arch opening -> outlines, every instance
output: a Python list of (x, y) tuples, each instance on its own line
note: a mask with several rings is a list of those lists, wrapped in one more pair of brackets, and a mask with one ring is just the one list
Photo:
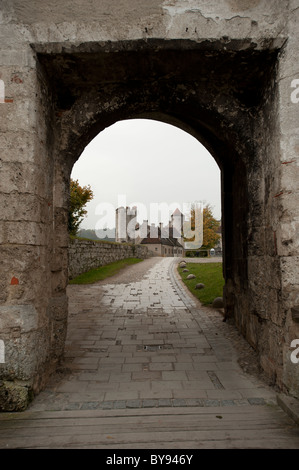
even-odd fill
[[(167, 124), (180, 129), (194, 138), (206, 148), (215, 161), (220, 170), (221, 180), (221, 213), (219, 218), (222, 222), (223, 258), (223, 272), (228, 291), (224, 293), (226, 317), (234, 318), (234, 291), (236, 284), (234, 276), (238, 279), (237, 285), (240, 289), (247, 288), (247, 248), (246, 244), (247, 222), (248, 202), (246, 190), (248, 184), (246, 168), (243, 160), (229, 140), (224, 142), (217, 133), (217, 129), (212, 130), (206, 127), (202, 120), (191, 120), (189, 115), (185, 116), (167, 114), (156, 110), (146, 111), (139, 109), (137, 114), (125, 113), (122, 109), (120, 113), (123, 122), (134, 120), (149, 120)], [(111, 117), (104, 127), (102, 121), (91, 124), (92, 132), (88, 129), (86, 135), (82, 135), (82, 142), (89, 142), (90, 135), (94, 135), (95, 129), (102, 128), (107, 129), (118, 121)], [(79, 144), (78, 148), (72, 154), (67, 174), (82, 154), (83, 145)], [(238, 230), (234, 230), (232, 226), (238, 218)]]
[(95, 229), (100, 226), (96, 212), (99, 216), (100, 204), (111, 207), (110, 228), (115, 224), (115, 210), (122, 202), (120, 196), (124, 195), (124, 205), (136, 205), (141, 208), (142, 213), (138, 219), (139, 223), (150, 214), (151, 208), (155, 219), (155, 223), (166, 222), (170, 214), (166, 215), (166, 220), (158, 220), (154, 212), (154, 204), (174, 207), (177, 203), (181, 211), (195, 201), (210, 205), (217, 220), (221, 221), (220, 178), (220, 169), (211, 155), (198, 141), (189, 134), (175, 126), (152, 119), (139, 119), (122, 120), (107, 128), (91, 141), (73, 167), (71, 177), (78, 180), (81, 185), (90, 185), (95, 189), (94, 200), (88, 204), (88, 216), (82, 222), (82, 229)]
[[(89, 142), (104, 129), (119, 121), (131, 119), (153, 119), (178, 127), (191, 135), (204, 145), (213, 157), (221, 170), (222, 227), (225, 288), (224, 294), (226, 318), (235, 317), (236, 308), (242, 310), (244, 319), (248, 314), (248, 217), (250, 202), (248, 191), (249, 177), (247, 162), (254, 157), (255, 150), (252, 139), (251, 118), (248, 112), (248, 107), (256, 112), (261, 104), (266, 85), (265, 77), (257, 79), (251, 73), (246, 76), (249, 64), (253, 62), (267, 59), (270, 70), (273, 65), (273, 52), (257, 54), (245, 53), (211, 54), (190, 52), (190, 57), (184, 59), (184, 66), (177, 72), (176, 67), (180, 60), (172, 55), (173, 63), (162, 54), (150, 51), (148, 55), (136, 54), (125, 55), (125, 60), (136, 64), (142, 56), (144, 63), (134, 80), (129, 76), (127, 81), (115, 80), (115, 70), (107, 84), (103, 78), (103, 88), (98, 86), (81, 87), (72, 89), (74, 102), (66, 102), (57, 97), (61, 108), (59, 126), (59, 161), (57, 177), (60, 181), (64, 181), (61, 198), (61, 208), (66, 215), (67, 207), (67, 193), (71, 169)], [(205, 72), (198, 75), (196, 80), (191, 70), (194, 66), (194, 62), (203, 66)], [(230, 65), (233, 71), (238, 70), (238, 76), (229, 84), (226, 74)], [(118, 71), (123, 77), (123, 58), (116, 61)], [(248, 329), (243, 319), (239, 326), (246, 337)], [(215, 79), (207, 69), (212, 63), (217, 73)], [(171, 69), (171, 78), (168, 78), (169, 70), (161, 71), (163, 61)], [(238, 66), (241, 55), (246, 66), (241, 72)], [(249, 338), (252, 345), (257, 346), (257, 338)], [(105, 69), (105, 73), (115, 64), (115, 60)], [(248, 104), (255, 91), (253, 104)], [(224, 56), (229, 61), (224, 67)], [(237, 87), (237, 81), (242, 83), (241, 87)], [(218, 64), (220, 57), (223, 68)], [(113, 59), (117, 59), (117, 55), (112, 54)], [(153, 58), (156, 65), (152, 65)]]
[(90, 141), (101, 131), (116, 122), (136, 118), (156, 119), (179, 127), (193, 136), (204, 145), (214, 158), (221, 170), (225, 291), (224, 295), (226, 316), (234, 318), (239, 329), (249, 342), (258, 352), (262, 366), (275, 383), (282, 384), (282, 348), (277, 348), (271, 338), (280, 336), (286, 313), (281, 303), (280, 280), (280, 263), (275, 240), (278, 217), (277, 205), (280, 165), (277, 120), (273, 117), (277, 106), (276, 71), (278, 50), (266, 45), (267, 49), (256, 50), (250, 42), (246, 45), (232, 41), (229, 46), (219, 42), (206, 44), (189, 41), (171, 41), (157, 40), (102, 45), (85, 44), (63, 48), (58, 44), (36, 45), (38, 84), (41, 96), (38, 110), (41, 124), (35, 149), (41, 149), (39, 166), (45, 174), (44, 187), (40, 190), (44, 201), (42, 229), (46, 240), (42, 246), (32, 237), (36, 259), (43, 259), (38, 286), (27, 295), (34, 309), (27, 309), (38, 327), (32, 334), (32, 344), (41, 344), (41, 356), (32, 354), (31, 346), (19, 351), (20, 357), (30, 356), (30, 367), (24, 372), (14, 371), (9, 375), (27, 377), (34, 392), (41, 389), (63, 355), (67, 324), (68, 242), (67, 224), (69, 183), (72, 167)]

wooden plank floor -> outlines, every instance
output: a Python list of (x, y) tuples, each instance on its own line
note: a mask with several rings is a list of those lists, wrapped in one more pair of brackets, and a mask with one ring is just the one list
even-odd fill
[(264, 406), (243, 406), (180, 408), (150, 409), (100, 410), (45, 412), (4, 413), (0, 415), (0, 448), (14, 449), (18, 448), (33, 449), (83, 448), (94, 449), (250, 449), (299, 449), (299, 427), (277, 406)]

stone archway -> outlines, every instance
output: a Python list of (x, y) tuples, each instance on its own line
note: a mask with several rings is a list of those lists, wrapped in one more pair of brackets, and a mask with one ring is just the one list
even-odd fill
[[(256, 349), (265, 348), (268, 332), (264, 325), (272, 306), (269, 300), (265, 309), (265, 289), (265, 282), (260, 283), (260, 263), (272, 266), (275, 261), (273, 233), (270, 229), (267, 249), (265, 245), (266, 229), (264, 217), (274, 208), (266, 206), (265, 191), (273, 191), (274, 178), (272, 167), (265, 166), (265, 155), (270, 154), (272, 144), (267, 136), (273, 133), (275, 122), (265, 119), (266, 107), (272, 110), (275, 105), (275, 93), (272, 87), (278, 51), (270, 49), (255, 51), (250, 48), (239, 50), (236, 43), (234, 50), (226, 51), (221, 43), (209, 48), (184, 43), (148, 41), (109, 46), (91, 52), (73, 51), (48, 55), (41, 52), (39, 58), (46, 75), (50, 79), (57, 106), (56, 114), (57, 134), (55, 145), (56, 178), (60, 204), (56, 207), (55, 232), (63, 236), (66, 244), (67, 193), (71, 168), (88, 142), (100, 131), (118, 120), (139, 117), (154, 118), (177, 126), (190, 133), (203, 143), (215, 158), (222, 171), (222, 188), (224, 232), (224, 275), (226, 283), (224, 298), (227, 317), (234, 317), (238, 326), (246, 338)], [(57, 279), (61, 286), (65, 285), (67, 267), (64, 263), (56, 273)], [(60, 237), (55, 247), (60, 259), (66, 259), (61, 253)], [(266, 177), (270, 188), (264, 187)], [(268, 260), (267, 250), (273, 253)], [(264, 239), (262, 247), (258, 238)]]
[[(3, 78), (13, 84), (14, 99), (22, 103), (21, 109), (2, 107), (9, 139), (5, 144), (10, 151), (5, 167), (8, 177), (4, 179), (3, 200), (5, 227), (2, 234), (3, 248), (3, 265), (1, 319), (1, 338), (4, 342), (7, 362), (1, 370), (1, 376), (4, 381), (0, 393), (5, 408), (21, 409), (31, 393), (38, 393), (57, 364), (63, 352), (67, 323), (67, 207), (69, 180), (72, 166), (90, 140), (100, 131), (118, 120), (139, 117), (153, 118), (177, 125), (201, 141), (215, 158), (222, 171), (222, 196), (225, 261), (224, 272), (226, 283), (225, 294), (226, 316), (233, 316), (241, 332), (258, 351), (262, 367), (279, 387), (290, 389), (296, 394), (296, 377), (291, 377), (285, 359), (289, 339), (295, 335), (297, 330), (290, 320), (290, 309), (297, 299), (295, 292), (290, 295), (282, 274), (290, 259), (281, 260), (279, 223), (281, 210), (281, 162), (279, 130), (277, 77), (284, 38), (251, 40), (217, 35), (216, 39), (200, 40), (179, 35), (177, 39), (157, 39), (140, 36), (131, 40), (124, 34), (124, 40), (78, 41), (31, 40), (28, 63), (22, 73), (7, 67)], [(25, 81), (25, 92), (18, 88)]]

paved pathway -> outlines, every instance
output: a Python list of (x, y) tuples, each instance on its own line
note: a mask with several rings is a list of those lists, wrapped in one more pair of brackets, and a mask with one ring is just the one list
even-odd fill
[(140, 281), (127, 284), (104, 284), (89, 286), (69, 286), (70, 310), (70, 323), (66, 348), (66, 360), (64, 367), (70, 372), (66, 376), (51, 383), (45, 392), (36, 399), (31, 409), (56, 410), (152, 406), (161, 404), (170, 406), (202, 404), (208, 405), (229, 404), (248, 404), (275, 400), (275, 393), (254, 379), (246, 377), (240, 370), (230, 342), (220, 335), (203, 310), (199, 310), (194, 300), (180, 286), (173, 269), (173, 258), (163, 258)]
[[(207, 313), (189, 294), (182, 285), (176, 272), (176, 260), (172, 258), (145, 260), (139, 266), (149, 264), (152, 268), (137, 281), (122, 283), (114, 279), (89, 286), (69, 286), (68, 291), (70, 302), (69, 322), (65, 361), (60, 371), (31, 405), (28, 411), (17, 415), (3, 414), (0, 418), (0, 447), (87, 447), (128, 446), (148, 448), (152, 446), (181, 448), (191, 446), (200, 447), (299, 447), (299, 432), (293, 421), (276, 405), (276, 392), (256, 377), (244, 373), (238, 364), (236, 351)], [(79, 430), (74, 436), (74, 424), (82, 423), (88, 439), (82, 437)], [(125, 423), (131, 423), (132, 428), (130, 433), (124, 429)], [(159, 435), (158, 430), (162, 415), (164, 424)], [(15, 426), (23, 431), (15, 433)], [(107, 443), (108, 433), (111, 440)]]

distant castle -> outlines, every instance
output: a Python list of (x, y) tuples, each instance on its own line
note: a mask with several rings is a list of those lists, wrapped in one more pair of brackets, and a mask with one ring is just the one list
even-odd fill
[(116, 209), (116, 231), (115, 238), (117, 242), (124, 243), (132, 243), (146, 245), (148, 249), (153, 255), (167, 257), (177, 257), (184, 256), (185, 252), (184, 247), (184, 240), (182, 235), (184, 219), (184, 215), (177, 208), (172, 215), (168, 225), (164, 227), (161, 222), (158, 227), (154, 224), (149, 225), (148, 220), (144, 220), (142, 224), (137, 223), (137, 206), (131, 208), (127, 207), (120, 207)]

